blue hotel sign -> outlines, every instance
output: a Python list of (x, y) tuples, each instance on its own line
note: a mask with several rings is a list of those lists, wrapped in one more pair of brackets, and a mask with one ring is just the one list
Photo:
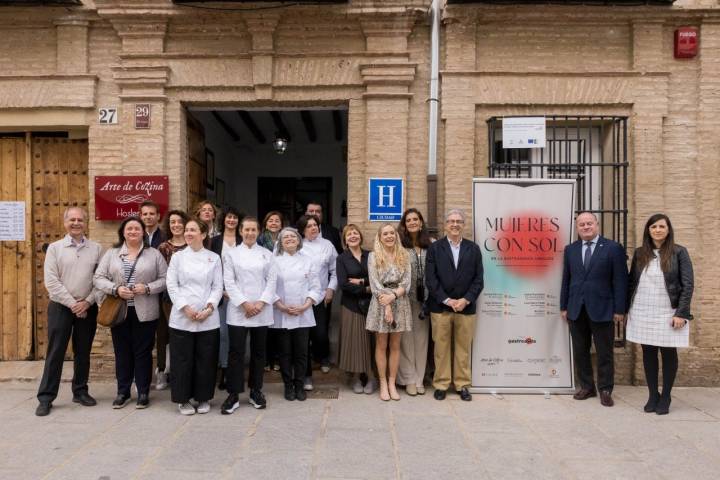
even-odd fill
[(369, 194), (368, 217), (370, 221), (398, 221), (402, 218), (404, 195), (402, 178), (369, 178)]

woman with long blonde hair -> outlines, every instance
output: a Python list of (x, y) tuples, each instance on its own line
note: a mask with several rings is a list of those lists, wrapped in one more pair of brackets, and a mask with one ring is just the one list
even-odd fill
[(408, 252), (402, 247), (395, 227), (390, 224), (384, 224), (379, 228), (374, 241), (374, 247), (368, 258), (369, 279), (372, 296), (366, 321), (366, 329), (376, 333), (376, 344), (375, 355), (380, 387), (380, 397), (383, 401), (400, 399), (395, 383), (399, 365), (401, 336), (403, 331), (410, 331), (412, 325), (410, 301), (407, 295), (411, 284), (411, 268)]

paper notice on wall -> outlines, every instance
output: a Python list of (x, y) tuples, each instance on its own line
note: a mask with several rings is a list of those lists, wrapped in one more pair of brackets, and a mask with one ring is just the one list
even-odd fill
[(505, 117), (502, 121), (503, 148), (545, 148), (546, 144), (546, 117)]
[(12, 201), (0, 201), (0, 241), (25, 241), (25, 203)]

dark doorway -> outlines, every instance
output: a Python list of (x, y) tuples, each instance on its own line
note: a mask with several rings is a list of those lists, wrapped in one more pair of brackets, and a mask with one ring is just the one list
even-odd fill
[[(347, 125), (348, 115), (346, 107), (289, 108), (272, 110), (247, 108), (189, 107), (189, 113), (201, 127), (203, 134), (202, 148), (194, 148), (189, 129), (189, 152), (196, 150), (203, 174), (196, 174), (198, 185), (204, 181), (202, 193), (221, 207), (232, 206), (242, 212), (262, 218), (270, 210), (281, 210), (291, 225), (304, 213), (307, 201), (316, 200), (323, 204), (323, 220), (340, 228), (346, 223), (347, 181)], [(285, 140), (286, 148), (280, 151), (275, 143), (279, 139)]]
[[(281, 212), (290, 225), (294, 225), (300, 216), (304, 214), (307, 203), (311, 201), (319, 201), (323, 205), (333, 205), (331, 194), (333, 187), (332, 177), (298, 177), (294, 178), (272, 177), (258, 177), (258, 216), (262, 219), (268, 211), (276, 210)], [(332, 209), (328, 209), (329, 215), (325, 215), (324, 221), (332, 223)]]

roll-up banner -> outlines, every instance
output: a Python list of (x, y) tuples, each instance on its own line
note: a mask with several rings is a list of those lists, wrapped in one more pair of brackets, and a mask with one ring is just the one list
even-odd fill
[(562, 320), (559, 309), (564, 247), (573, 239), (573, 218), (575, 199), (575, 180), (495, 179), (473, 179), (474, 240), (482, 249), (484, 270), (484, 288), (478, 303), (477, 322), (472, 355), (472, 390), (481, 393), (572, 393), (574, 389), (573, 360), (568, 324)]

